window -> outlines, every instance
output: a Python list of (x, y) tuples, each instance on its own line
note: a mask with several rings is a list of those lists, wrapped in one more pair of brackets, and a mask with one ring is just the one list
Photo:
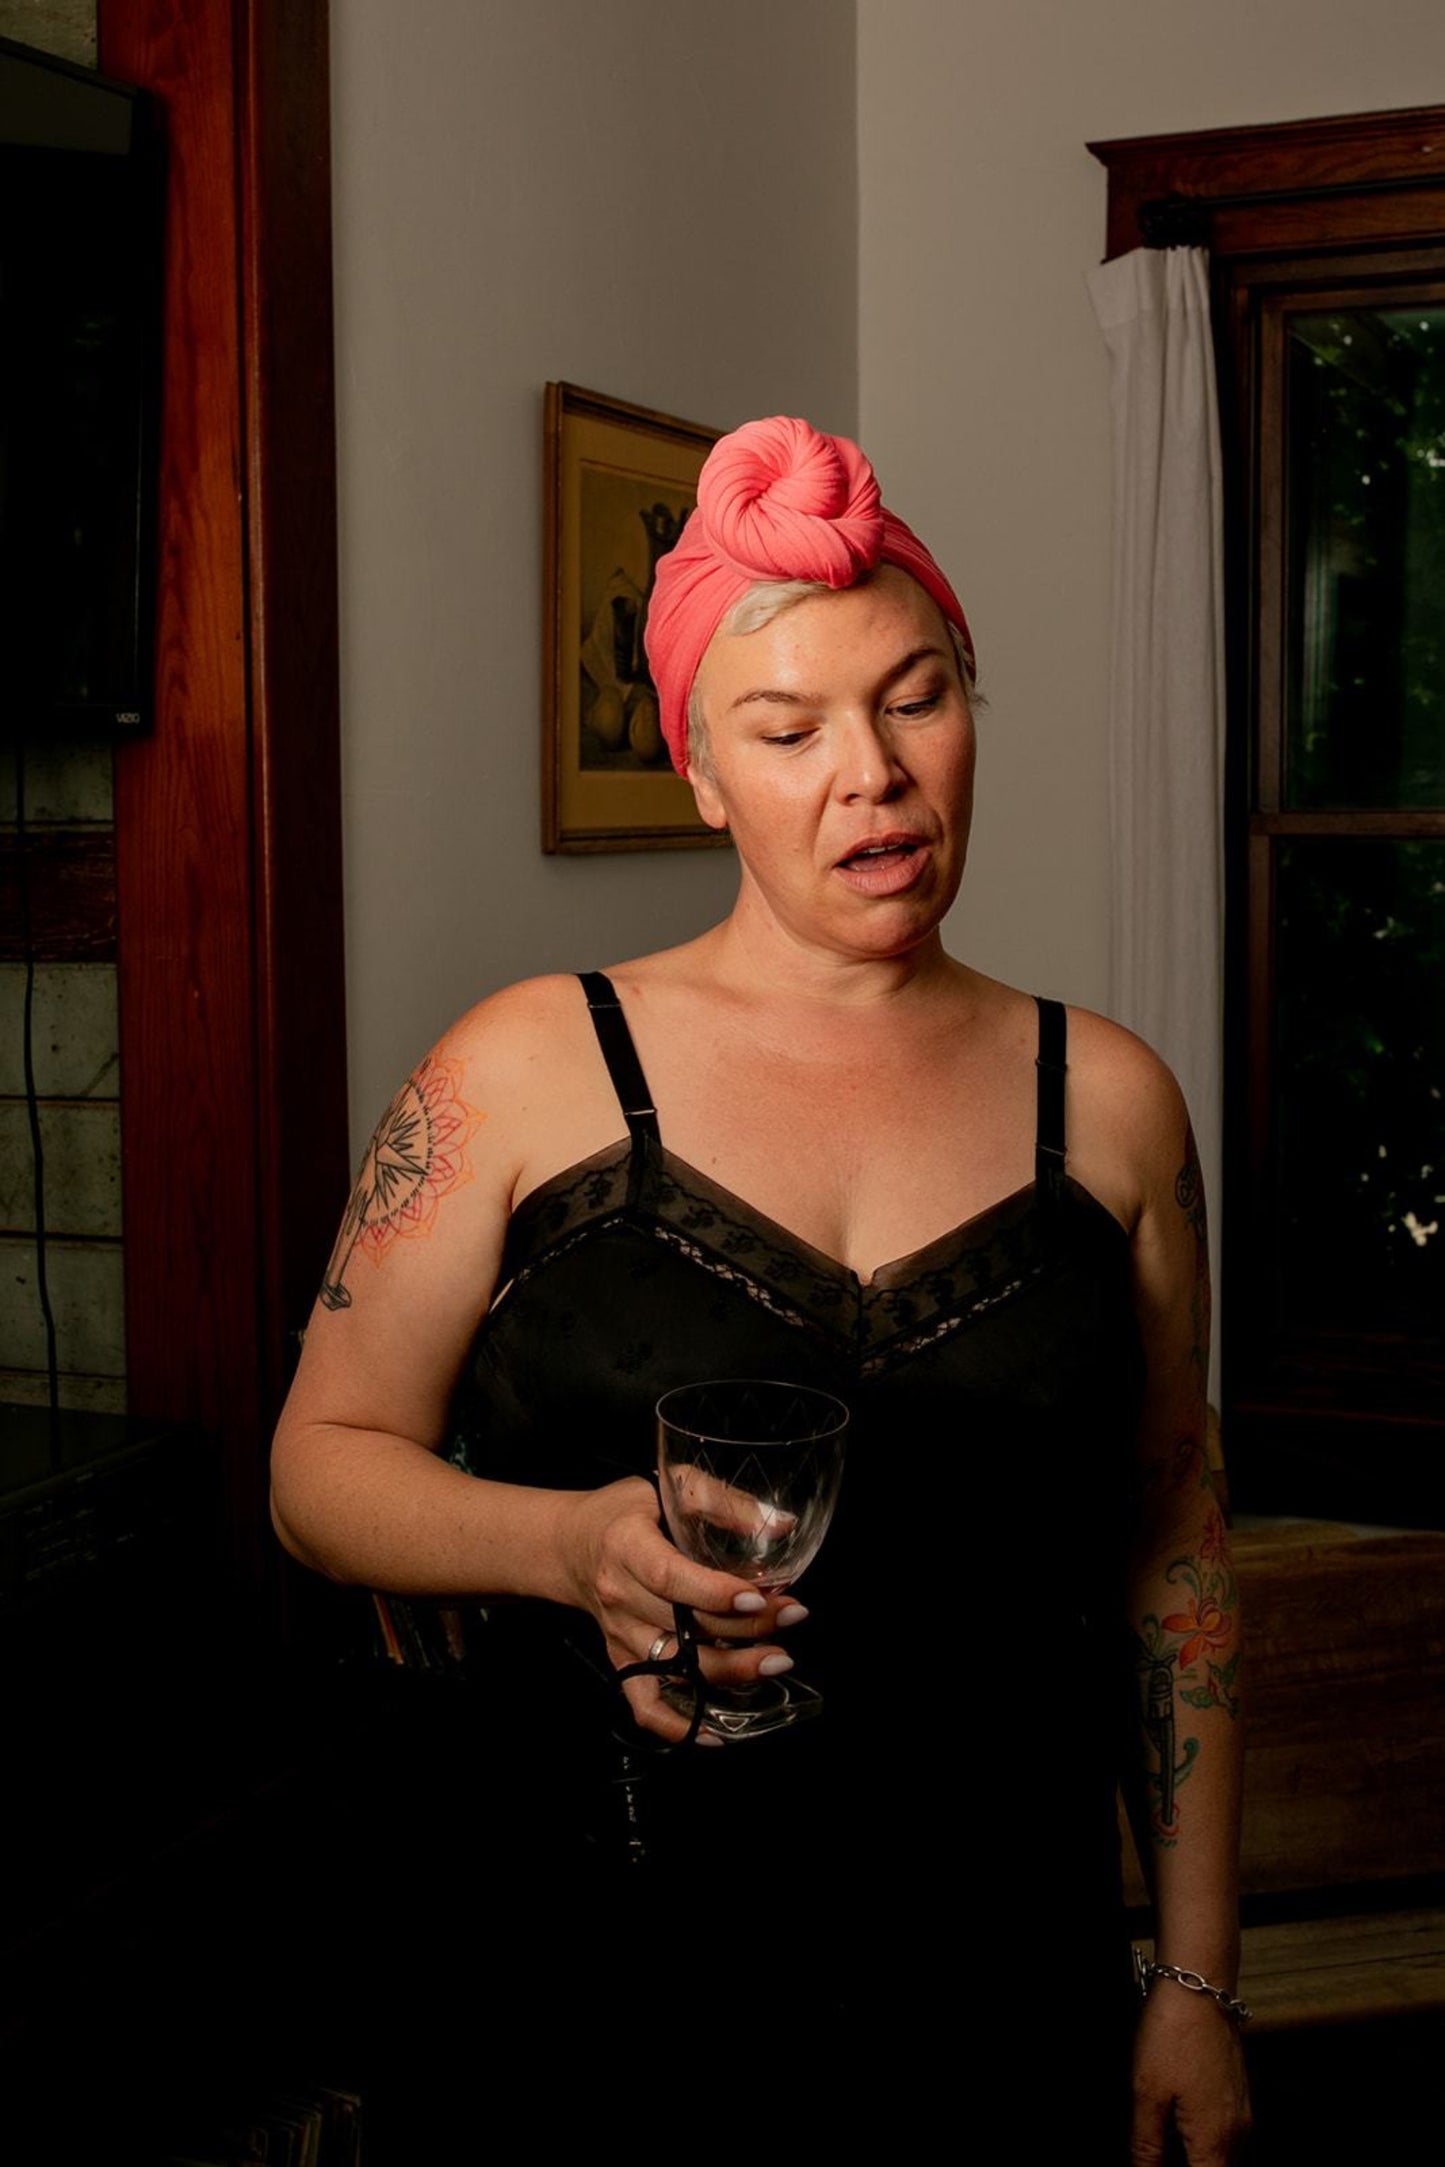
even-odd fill
[(1224, 1416), (1236, 1501), (1254, 1509), (1402, 1524), (1442, 1524), (1445, 1386), (1445, 185), (1445, 113), (1406, 113), (1097, 148), (1110, 169), (1110, 252), (1150, 239), (1198, 239), (1211, 249), (1227, 486), (1230, 642), (1229, 876), (1223, 1302)]

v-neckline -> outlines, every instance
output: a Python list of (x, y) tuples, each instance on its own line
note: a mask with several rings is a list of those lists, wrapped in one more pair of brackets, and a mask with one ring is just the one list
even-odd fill
[[(1040, 1186), (1036, 1176), (915, 1248), (878, 1264), (866, 1280), (855, 1268), (821, 1248), (656, 1139), (643, 1140), (627, 1134), (539, 1182), (518, 1201), (511, 1215), (513, 1224), (525, 1224), (561, 1190), (589, 1175), (629, 1165), (635, 1152), (646, 1152), (661, 1172), (705, 1205), (795, 1254), (820, 1276), (851, 1288), (858, 1299), (894, 1297), (949, 1262), (962, 1248), (982, 1246), (975, 1238), (992, 1222), (1002, 1222), (1036, 1202)], [(1113, 1212), (1088, 1189), (1065, 1172), (1060, 1185), (1127, 1242), (1127, 1231)]]
[(805, 1254), (814, 1266), (851, 1284), (861, 1296), (896, 1291), (895, 1285), (879, 1283), (898, 1273), (898, 1285), (905, 1286), (926, 1274), (943, 1255), (984, 1223), (1031, 1198), (1038, 1189), (1037, 1179), (1031, 1179), (918, 1247), (877, 1264), (866, 1278), (844, 1260), (821, 1248), (691, 1162), (661, 1145), (657, 1147), (662, 1165), (676, 1177), (703, 1184), (722, 1205), (733, 1208), (742, 1217), (781, 1243)]

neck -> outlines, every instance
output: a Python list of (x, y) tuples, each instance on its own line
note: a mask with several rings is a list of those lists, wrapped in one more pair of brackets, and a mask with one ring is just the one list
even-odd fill
[(779, 998), (857, 1010), (931, 994), (968, 974), (946, 954), (937, 928), (905, 952), (892, 955), (866, 955), (820, 947), (804, 940), (767, 910), (745, 882), (732, 914), (703, 939), (712, 948), (712, 961), (720, 980), (756, 997)]

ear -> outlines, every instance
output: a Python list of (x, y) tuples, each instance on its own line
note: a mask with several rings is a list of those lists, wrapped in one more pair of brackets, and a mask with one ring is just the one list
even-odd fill
[(728, 824), (727, 815), (715, 781), (695, 766), (690, 772), (688, 779), (691, 785), (700, 815), (706, 825), (718, 831), (726, 830)]

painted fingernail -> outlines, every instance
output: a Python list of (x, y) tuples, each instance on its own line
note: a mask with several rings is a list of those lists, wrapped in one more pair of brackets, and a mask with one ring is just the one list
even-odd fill
[(766, 1597), (753, 1591), (746, 1591), (739, 1594), (733, 1599), (732, 1608), (734, 1612), (742, 1614), (755, 1614), (763, 1611), (767, 1608)]
[(806, 1606), (794, 1601), (789, 1603), (778, 1613), (776, 1623), (781, 1629), (797, 1625), (806, 1620), (810, 1613)]
[(790, 1671), (794, 1666), (792, 1658), (785, 1653), (779, 1652), (764, 1657), (758, 1667), (758, 1675), (762, 1677), (775, 1677)]
[(727, 1742), (724, 1736), (705, 1727), (701, 1727), (698, 1732), (695, 1741), (698, 1746), (712, 1748), (724, 1746)]

